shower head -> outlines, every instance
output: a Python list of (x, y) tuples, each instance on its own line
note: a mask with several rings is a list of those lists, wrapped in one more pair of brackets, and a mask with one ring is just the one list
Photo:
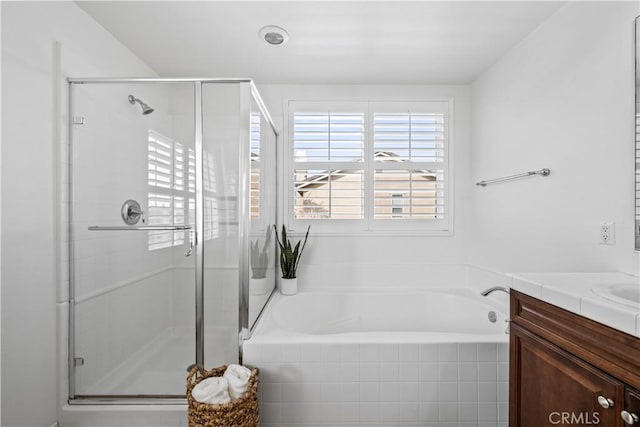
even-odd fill
[(153, 112), (155, 110), (147, 104), (145, 103), (141, 100), (137, 98), (132, 95), (128, 95), (128, 99), (131, 104), (135, 104), (137, 102), (139, 103), (142, 109), (142, 113), (143, 115), (147, 115)]

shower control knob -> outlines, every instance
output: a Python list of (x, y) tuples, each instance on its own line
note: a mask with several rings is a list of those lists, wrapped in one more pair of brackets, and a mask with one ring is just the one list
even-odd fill
[(624, 410), (621, 413), (621, 417), (626, 424), (628, 425), (632, 425), (638, 423), (640, 419), (635, 413), (631, 413)]
[(601, 395), (597, 398), (598, 403), (604, 408), (606, 409), (614, 406), (614, 401)]

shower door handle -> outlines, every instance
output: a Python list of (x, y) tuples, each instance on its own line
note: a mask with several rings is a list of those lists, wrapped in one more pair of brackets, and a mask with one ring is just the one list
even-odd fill
[(184, 256), (187, 257), (192, 256), (194, 247), (197, 243), (197, 235), (195, 230), (190, 229), (188, 235), (189, 233), (189, 247), (188, 251), (184, 253)]

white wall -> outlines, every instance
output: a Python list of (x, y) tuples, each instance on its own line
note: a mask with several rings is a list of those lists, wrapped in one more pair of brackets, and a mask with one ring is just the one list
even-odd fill
[[(618, 270), (637, 273), (637, 261), (633, 256), (634, 172), (634, 19), (638, 12), (638, 2), (569, 2), (475, 81), (472, 86), (471, 174), (473, 182), (543, 168), (551, 168), (551, 175), (472, 189), (472, 216), (471, 227), (473, 247), (469, 257), (472, 263), (501, 271), (603, 271)], [(616, 246), (599, 246), (599, 228), (602, 221), (616, 221)]]
[(65, 97), (63, 79), (67, 76), (153, 76), (152, 71), (72, 2), (2, 2), (2, 206), (2, 335), (2, 426), (51, 426), (57, 419), (56, 309), (60, 314), (66, 312), (62, 284), (66, 277), (59, 267), (59, 237), (57, 231), (60, 208), (57, 204), (59, 155), (60, 146), (66, 137), (62, 128)]
[[(373, 266), (388, 272), (394, 271), (400, 274), (404, 269), (437, 264), (453, 264), (466, 262), (466, 229), (465, 224), (468, 213), (469, 173), (469, 88), (465, 86), (406, 86), (335, 85), (331, 86), (273, 85), (258, 85), (261, 94), (281, 134), (278, 139), (278, 162), (282, 166), (284, 139), (287, 135), (286, 128), (287, 101), (316, 99), (325, 100), (420, 100), (432, 98), (452, 98), (454, 103), (453, 150), (452, 154), (455, 186), (453, 195), (454, 207), (454, 236), (321, 236), (313, 233), (313, 225), (308, 244), (300, 264), (299, 285), (328, 286), (368, 285)], [(282, 223), (284, 188), (281, 167), (278, 178), (279, 216), (278, 222)], [(401, 280), (390, 278), (375, 284), (382, 285), (389, 284), (402, 285)], [(391, 265), (399, 267), (392, 271)]]

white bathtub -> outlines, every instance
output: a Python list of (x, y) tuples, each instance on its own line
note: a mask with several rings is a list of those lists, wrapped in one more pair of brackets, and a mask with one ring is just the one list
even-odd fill
[[(266, 340), (336, 342), (506, 342), (508, 337), (505, 333), (507, 307), (501, 307), (491, 300), (468, 288), (418, 290), (414, 288), (396, 290), (366, 289), (343, 291), (335, 290), (303, 292), (293, 296), (276, 295), (269, 305), (254, 335), (257, 340)], [(489, 312), (495, 313), (495, 323), (489, 320)]]
[[(454, 426), (506, 427), (508, 415), (508, 336), (505, 332), (506, 294), (481, 297), (478, 290), (461, 287), (444, 289), (362, 289), (305, 291), (293, 296), (274, 295), (251, 338), (243, 343), (243, 363), (260, 368), (261, 384), (260, 405), (262, 427), (302, 426), (307, 427), (319, 425), (337, 427), (348, 425), (384, 426), (397, 425), (417, 427)], [(488, 319), (490, 311), (496, 312), (496, 323)]]

